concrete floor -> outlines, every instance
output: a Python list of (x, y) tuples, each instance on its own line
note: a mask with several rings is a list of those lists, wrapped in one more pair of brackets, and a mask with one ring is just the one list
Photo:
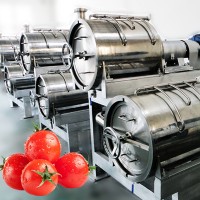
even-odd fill
[[(23, 191), (20, 191), (9, 188), (5, 183), (1, 174), (0, 177), (0, 199), (3, 200), (54, 200), (81, 200), (108, 200), (112, 199), (117, 200), (137, 200), (138, 198), (132, 195), (128, 190), (121, 186), (121, 185), (111, 178), (107, 178), (98, 182), (94, 183), (90, 181), (83, 187), (79, 189), (66, 189), (60, 186), (57, 187), (50, 195), (43, 197), (38, 197), (30, 195)], [(6, 157), (14, 153), (23, 152), (24, 143), (27, 138), (33, 131), (32, 122), (37, 122), (38, 118), (36, 117), (28, 119), (23, 119), (23, 110), (18, 107), (12, 108), (10, 107), (10, 103), (9, 96), (7, 95), (3, 81), (3, 76), (0, 71), (0, 156)]]

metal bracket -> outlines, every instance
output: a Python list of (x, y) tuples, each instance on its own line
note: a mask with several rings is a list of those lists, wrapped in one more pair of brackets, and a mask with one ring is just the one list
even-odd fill
[(59, 72), (59, 73), (63, 79), (65, 83), (66, 89), (69, 93), (69, 90), (67, 86), (67, 82), (64, 76), (62, 71)]
[(156, 42), (156, 38), (154, 34), (151, 30), (148, 24), (145, 20), (141, 19), (137, 19), (139, 20), (145, 24), (146, 25), (144, 25), (138, 21), (135, 21), (135, 23), (137, 23), (142, 26), (147, 33), (151, 42), (151, 43), (153, 46)]
[(48, 45), (47, 39), (44, 32), (39, 31), (39, 32), (44, 38), (46, 45), (47, 48), (50, 48), (49, 43)]
[[(182, 119), (181, 115), (177, 107), (173, 101), (167, 94), (167, 93), (163, 91), (163, 90), (156, 86), (154, 86), (154, 88), (164, 95), (169, 101), (173, 107), (174, 109), (171, 108), (171, 107), (160, 95), (156, 94), (158, 96), (162, 98), (166, 103), (171, 110), (173, 114), (176, 124), (180, 132), (181, 130), (181, 133), (184, 129), (185, 128), (185, 124), (183, 120)], [(177, 113), (177, 117), (175, 113), (175, 111)], [(179, 121), (177, 118), (178, 115)]]
[[(65, 43), (62, 48), (62, 59), (63, 63), (67, 68), (67, 70), (71, 69), (73, 63), (74, 57), (73, 51), (70, 45), (68, 44), (70, 43)], [(66, 47), (69, 52), (66, 56), (65, 54), (65, 51)], [(67, 64), (66, 62), (67, 59)]]
[(107, 18), (109, 18), (115, 22), (115, 24), (110, 21), (111, 20), (105, 19), (105, 20), (113, 25), (114, 27), (117, 31), (122, 42), (122, 45), (125, 46), (126, 46), (127, 42), (127, 40), (124, 32), (123, 29), (119, 23), (115, 18), (109, 17)]

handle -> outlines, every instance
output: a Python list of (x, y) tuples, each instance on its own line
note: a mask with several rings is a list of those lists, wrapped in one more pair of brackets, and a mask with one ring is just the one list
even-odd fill
[(71, 69), (73, 62), (74, 58), (73, 51), (71, 47), (68, 43), (65, 43), (62, 48), (62, 60), (64, 65), (66, 66), (67, 70)]
[[(180, 131), (182, 132), (185, 128), (185, 124), (183, 120), (182, 119), (181, 115), (176, 105), (172, 99), (167, 95), (167, 93), (158, 87), (156, 86), (154, 86), (154, 88), (164, 95), (169, 101), (173, 107), (172, 109), (170, 105), (166, 103), (171, 110), (173, 114), (175, 121), (176, 124), (179, 130)], [(177, 114), (177, 115), (175, 114), (176, 112)], [(178, 119), (177, 117), (178, 115)]]
[(114, 129), (110, 127), (106, 127), (103, 132), (103, 142), (104, 148), (109, 157), (111, 157), (113, 159), (117, 159), (119, 156), (121, 152), (121, 145), (120, 140), (117, 133)]
[(150, 19), (150, 17), (148, 16), (139, 16), (127, 15), (123, 15), (109, 14), (93, 14), (88, 17), (90, 18), (98, 18), (96, 19), (103, 18), (107, 18), (111, 17), (117, 19), (128, 19), (126, 18), (135, 19), (141, 19), (149, 21)]

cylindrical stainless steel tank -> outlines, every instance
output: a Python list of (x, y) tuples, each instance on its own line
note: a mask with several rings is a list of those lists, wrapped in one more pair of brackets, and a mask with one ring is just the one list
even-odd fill
[(23, 90), (27, 89), (31, 89), (35, 88), (35, 79), (33, 75), (27, 75), (29, 76), (17, 77), (16, 77), (10, 80), (12, 91)]
[(144, 180), (155, 173), (156, 166), (159, 166), (167, 171), (183, 163), (188, 162), (196, 158), (197, 154), (199, 155), (200, 151), (200, 87), (198, 84), (188, 83), (183, 82), (177, 85), (168, 84), (165, 89), (161, 87), (152, 87), (148, 94), (146, 89), (143, 94), (128, 96), (115, 96), (108, 105), (106, 109), (104, 125), (103, 142), (105, 150), (110, 157), (113, 158), (114, 165), (121, 171), (123, 175), (135, 182), (140, 182)]
[(163, 48), (161, 40), (155, 29), (147, 20), (140, 18), (119, 17), (118, 19), (111, 16), (106, 16), (103, 18), (98, 18), (98, 14), (96, 18), (87, 20), (79, 19), (74, 22), (71, 27), (69, 37), (69, 44), (71, 45), (74, 55), (74, 62), (71, 70), (77, 85), (81, 89), (87, 90), (97, 87), (102, 79), (103, 68), (105, 67), (107, 77), (121, 77), (132, 76), (138, 73), (143, 73), (152, 74), (157, 72), (161, 66), (161, 62), (163, 53)]
[(17, 64), (9, 65), (7, 67), (7, 64), (4, 68), (4, 80), (7, 91), (12, 94), (13, 92), (11, 85), (11, 79), (18, 77), (23, 77), (23, 73), (21, 64), (19, 63), (15, 63)]
[(56, 72), (52, 73), (41, 75), (37, 78), (36, 83), (36, 93), (39, 109), (41, 113), (46, 119), (50, 118), (58, 112), (58, 110), (64, 107), (71, 106), (79, 104), (88, 102), (88, 100), (87, 93), (77, 90), (75, 92), (75, 86), (73, 82), (71, 74), (68, 72)]
[(4, 60), (7, 61), (14, 61), (18, 59), (19, 47), (19, 39), (16, 37), (4, 37), (0, 38), (0, 53), (2, 57), (3, 55)]
[(65, 31), (56, 30), (52, 31), (39, 31), (30, 33), (22, 34), (21, 38), (20, 39), (20, 50), (22, 61), (24, 68), (27, 72), (28, 73), (33, 73), (33, 70), (35, 66), (46, 66), (63, 64), (62, 59), (62, 48), (64, 44), (68, 41), (68, 31)]

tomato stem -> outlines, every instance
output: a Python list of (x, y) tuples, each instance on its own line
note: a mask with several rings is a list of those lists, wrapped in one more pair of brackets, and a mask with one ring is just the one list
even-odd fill
[(1, 165), (0, 166), (0, 171), (2, 171), (4, 167), (5, 161), (6, 163), (6, 158), (2, 156), (1, 156), (3, 160), (3, 164)]
[(38, 131), (40, 130), (39, 124), (34, 123), (33, 121), (32, 123), (36, 133)]
[(96, 166), (89, 166), (89, 170), (90, 172), (94, 170), (96, 170)]
[(60, 174), (56, 172), (52, 173), (49, 172), (47, 165), (46, 164), (44, 172), (41, 172), (37, 170), (31, 170), (42, 177), (42, 179), (41, 183), (37, 186), (38, 188), (42, 186), (45, 182), (45, 181), (49, 181), (51, 183), (56, 186), (56, 185), (51, 178), (52, 176), (56, 174), (59, 175), (60, 175)]

